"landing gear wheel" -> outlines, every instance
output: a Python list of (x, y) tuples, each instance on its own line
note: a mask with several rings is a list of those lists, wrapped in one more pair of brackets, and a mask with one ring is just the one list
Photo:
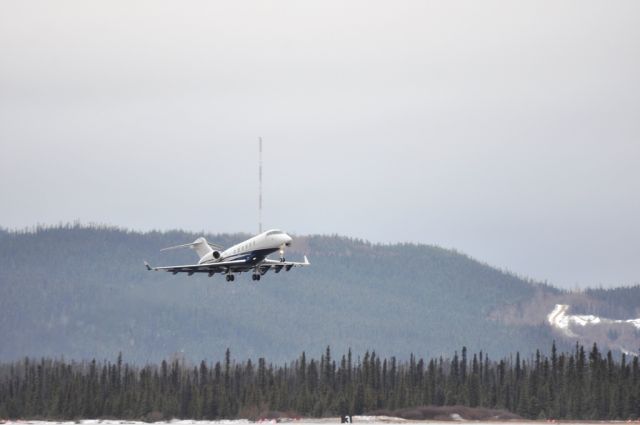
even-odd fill
[(253, 273), (252, 278), (254, 281), (259, 281), (261, 277), (259, 274), (254, 274)]
[(226, 277), (226, 281), (229, 282), (234, 281), (235, 277), (233, 274), (227, 274)]

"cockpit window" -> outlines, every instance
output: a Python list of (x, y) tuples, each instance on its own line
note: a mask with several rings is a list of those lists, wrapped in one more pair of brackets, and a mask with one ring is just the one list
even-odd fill
[(279, 230), (274, 230), (267, 232), (266, 236), (269, 236), (278, 234), (282, 234), (283, 232)]

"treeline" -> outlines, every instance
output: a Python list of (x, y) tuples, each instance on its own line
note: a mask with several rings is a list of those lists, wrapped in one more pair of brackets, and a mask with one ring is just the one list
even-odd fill
[(577, 345), (571, 353), (558, 353), (554, 344), (549, 357), (538, 353), (527, 360), (518, 355), (495, 361), (481, 352), (469, 356), (465, 347), (450, 359), (417, 359), (412, 355), (408, 361), (399, 361), (394, 358), (381, 358), (371, 351), (356, 359), (350, 352), (335, 360), (328, 347), (320, 359), (308, 359), (304, 353), (294, 362), (277, 366), (262, 359), (234, 362), (228, 349), (224, 361), (190, 366), (179, 360), (141, 367), (124, 363), (121, 356), (114, 362), (74, 362), (46, 359), (36, 361), (29, 359), (0, 365), (0, 418), (40, 418), (55, 419), (100, 418), (155, 419), (172, 418), (212, 419), (225, 418), (257, 418), (271, 411), (288, 412), (295, 415), (320, 417), (329, 415), (370, 413), (380, 409), (391, 410), (424, 405), (456, 405), (505, 409), (527, 418), (584, 419), (636, 419), (640, 413), (640, 366), (637, 357), (616, 359), (610, 351), (604, 356), (595, 345), (589, 352)]
[(577, 308), (575, 313), (592, 314), (620, 320), (625, 320), (638, 317), (640, 302), (640, 285), (626, 287), (608, 288), (588, 289), (583, 292), (595, 301), (590, 308)]

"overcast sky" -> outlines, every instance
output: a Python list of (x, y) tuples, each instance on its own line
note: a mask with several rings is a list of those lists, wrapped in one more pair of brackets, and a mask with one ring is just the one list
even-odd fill
[(454, 248), (490, 264), (566, 288), (640, 283), (640, 1), (189, 1), (2, 1), (0, 10), (0, 227), (11, 228), (74, 221), (106, 223), (140, 230), (180, 228), (216, 232), (257, 231), (257, 137), (264, 138), (264, 225), (299, 234), (340, 234), (380, 242), (418, 242)]

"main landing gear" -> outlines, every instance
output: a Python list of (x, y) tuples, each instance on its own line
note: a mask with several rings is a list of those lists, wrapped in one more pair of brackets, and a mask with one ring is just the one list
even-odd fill
[(235, 280), (235, 276), (232, 274), (227, 274), (226, 276), (226, 280), (227, 282), (231, 282)]
[(259, 281), (261, 277), (261, 275), (259, 274), (254, 274), (256, 273), (252, 274), (252, 280), (255, 281)]

